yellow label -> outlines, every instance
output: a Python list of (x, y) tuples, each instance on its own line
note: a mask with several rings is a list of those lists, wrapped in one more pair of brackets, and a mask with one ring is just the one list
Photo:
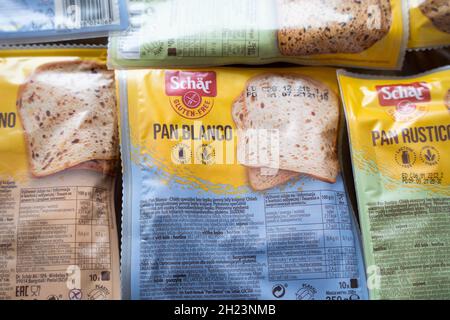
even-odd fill
[[(331, 91), (338, 95), (337, 81), (334, 68), (311, 68), (271, 69), (246, 69), (220, 68), (183, 70), (126, 70), (127, 78), (128, 112), (132, 149), (138, 154), (132, 155), (133, 162), (140, 163), (144, 158), (144, 165), (161, 169), (161, 179), (167, 183), (176, 178), (178, 183), (219, 193), (239, 193), (240, 188), (248, 187), (246, 167), (238, 163), (235, 134), (237, 127), (232, 116), (232, 106), (247, 87), (247, 82), (256, 76), (264, 74), (294, 74), (311, 78), (323, 84)], [(230, 186), (227, 190), (219, 190), (219, 185)], [(145, 161), (147, 154), (149, 159)]]
[(33, 50), (10, 50), (0, 51), (0, 64), (1, 68), (0, 77), (0, 92), (2, 92), (0, 102), (0, 176), (10, 176), (16, 178), (26, 179), (29, 175), (27, 154), (22, 125), (19, 118), (16, 105), (18, 97), (19, 88), (38, 67), (48, 63), (78, 60), (89, 60), (98, 62), (104, 64), (106, 60), (106, 49), (35, 49)]
[(409, 38), (408, 48), (415, 49), (431, 47), (450, 46), (450, 34), (441, 29), (436, 25), (433, 22), (430, 18), (425, 15), (421, 8), (427, 0), (410, 0), (410, 40)]

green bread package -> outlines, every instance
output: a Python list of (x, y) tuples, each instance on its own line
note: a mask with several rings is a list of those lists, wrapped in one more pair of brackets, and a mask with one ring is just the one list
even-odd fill
[(115, 68), (160, 67), (199, 67), (235, 64), (264, 64), (274, 62), (287, 62), (311, 65), (334, 65), (375, 69), (399, 69), (402, 63), (409, 33), (408, 22), (408, 8), (405, 0), (367, 0), (363, 1), (345, 0), (312, 1), (307, 0), (132, 0), (129, 2), (130, 14), (130, 27), (127, 31), (110, 36), (109, 65)]
[(368, 285), (371, 299), (450, 299), (450, 166), (450, 66), (448, 66), (425, 74), (404, 78), (386, 78), (354, 75), (343, 71), (338, 76), (345, 107), (352, 152), (352, 158), (367, 272)]

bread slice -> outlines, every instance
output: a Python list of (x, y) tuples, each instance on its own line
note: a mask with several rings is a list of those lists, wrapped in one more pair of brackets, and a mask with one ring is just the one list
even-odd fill
[(232, 109), (232, 117), (238, 129), (242, 129), (244, 126), (244, 119), (245, 119), (247, 115), (247, 111), (245, 103), (246, 94), (243, 91), (238, 98), (233, 102)]
[(118, 160), (92, 160), (77, 165), (68, 169), (69, 170), (86, 170), (95, 171), (105, 175), (114, 176), (116, 172), (117, 164)]
[(391, 5), (389, 0), (297, 0), (277, 0), (278, 18), (279, 29), (278, 34), (279, 49), (282, 55), (289, 56), (304, 56), (316, 54), (347, 53), (358, 53), (366, 50), (387, 35), (392, 23), (392, 12)]
[(17, 104), (18, 111), (24, 130), (27, 145), (31, 173), (37, 177), (46, 176), (91, 160), (104, 160), (119, 159), (116, 101), (113, 72), (107, 70), (105, 66), (89, 61), (68, 61), (41, 65), (19, 89)]
[[(290, 74), (265, 74), (251, 79), (247, 84), (247, 91), (244, 110), (240, 110), (236, 102), (233, 107), (233, 118), (239, 117), (240, 121), (237, 122), (238, 129), (238, 161), (243, 165), (257, 168), (266, 167), (297, 172), (309, 175), (317, 179), (334, 183), (339, 171), (337, 152), (337, 138), (339, 118), (339, 103), (337, 95), (324, 84), (305, 76)], [(262, 141), (249, 139), (247, 133), (256, 130), (260, 133), (261, 129), (278, 133), (279, 142), (276, 151)]]
[(277, 186), (282, 185), (293, 179), (300, 177), (300, 173), (284, 170), (277, 170), (277, 173), (270, 175), (271, 174), (264, 175), (262, 172), (263, 168), (254, 168), (248, 167), (248, 175), (249, 183), (252, 188), (257, 191), (262, 191), (273, 188)]
[(429, 18), (432, 22), (435, 27), (444, 32), (450, 33), (450, 0), (425, 0), (419, 7), (423, 14)]
[[(279, 185), (285, 184), (287, 182), (295, 178), (300, 176), (300, 173), (284, 170), (275, 170), (275, 172), (269, 168), (257, 168), (247, 167), (249, 183), (252, 188), (257, 191), (261, 191), (273, 188)], [(247, 111), (245, 104), (245, 95), (243, 92), (233, 104), (232, 111), (233, 119), (235, 123), (238, 128), (243, 128), (244, 126), (243, 122), (246, 117)]]

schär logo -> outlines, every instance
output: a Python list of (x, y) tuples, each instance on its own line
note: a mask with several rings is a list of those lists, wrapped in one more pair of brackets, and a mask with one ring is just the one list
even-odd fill
[(377, 89), (379, 103), (382, 107), (386, 107), (387, 113), (395, 119), (395, 121), (405, 122), (412, 121), (422, 116), (426, 113), (428, 108), (426, 104), (427, 102), (431, 101), (431, 92), (428, 84), (424, 82), (415, 82), (408, 84), (396, 84), (392, 85), (376, 86), (376, 91)]
[(216, 72), (197, 72), (175, 71), (166, 71), (165, 76), (165, 87), (166, 95), (170, 97), (170, 102), (173, 109), (182, 117), (190, 119), (198, 119), (203, 117), (210, 112), (214, 104), (214, 98), (217, 94), (217, 87)]
[(404, 84), (392, 85), (380, 86), (376, 86), (377, 92), (378, 92), (379, 102), (381, 106), (397, 106), (401, 103), (407, 101), (410, 103), (420, 103), (429, 102), (431, 98), (430, 90), (427, 84), (423, 82), (414, 82), (416, 83)]

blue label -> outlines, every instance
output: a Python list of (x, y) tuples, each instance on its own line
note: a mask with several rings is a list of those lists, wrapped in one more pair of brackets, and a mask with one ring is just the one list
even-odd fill
[(33, 1), (27, 0), (16, 1), (7, 1), (0, 4), (0, 30), (3, 32), (21, 32), (45, 30), (50, 30), (55, 29), (55, 10), (53, 1), (37, 0)]
[(126, 28), (128, 24), (128, 16), (125, 0), (90, 1), (68, 0), (10, 0), (0, 2), (0, 40), (17, 42), (26, 40), (33, 41), (49, 38), (67, 37), (72, 38), (70, 35), (76, 35), (79, 37), (83, 34), (99, 35), (106, 32), (116, 30), (122, 30)]
[[(124, 283), (126, 293), (130, 290), (132, 299), (235, 299), (342, 300), (367, 299), (367, 291), (359, 238), (355, 221), (349, 207), (341, 177), (334, 185), (307, 178), (290, 187), (276, 188), (264, 193), (253, 192), (240, 196), (217, 195), (203, 190), (189, 189), (175, 182), (166, 185), (160, 182), (161, 173), (155, 168), (131, 164), (133, 195), (125, 189), (125, 208), (127, 208), (127, 198), (132, 197), (132, 212), (125, 210), (125, 220), (131, 220), (131, 236), (124, 227), (124, 250), (131, 251), (129, 269), (127, 261), (123, 265), (124, 279), (130, 279), (130, 283)], [(131, 238), (131, 243), (125, 243)]]

